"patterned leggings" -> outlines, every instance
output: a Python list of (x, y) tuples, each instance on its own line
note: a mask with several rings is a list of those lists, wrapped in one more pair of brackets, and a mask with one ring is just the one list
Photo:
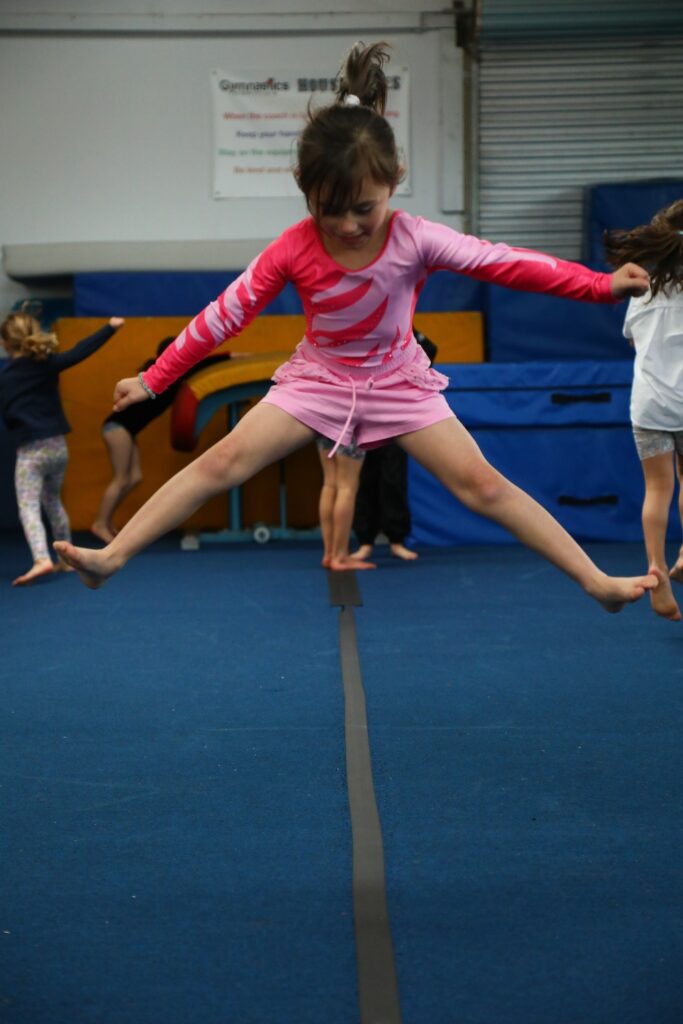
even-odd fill
[(20, 520), (34, 561), (50, 558), (46, 534), (41, 515), (41, 505), (49, 522), (54, 540), (71, 540), (69, 518), (61, 501), (61, 491), (68, 458), (67, 445), (62, 435), (23, 444), (18, 448), (15, 472), (15, 484)]

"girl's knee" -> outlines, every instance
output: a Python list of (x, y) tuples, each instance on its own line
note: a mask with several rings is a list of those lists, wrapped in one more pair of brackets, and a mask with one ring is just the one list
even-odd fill
[(470, 470), (465, 476), (460, 478), (453, 489), (456, 496), (468, 504), (484, 510), (495, 505), (508, 493), (511, 486), (510, 482), (487, 462), (483, 461)]
[(244, 454), (239, 444), (228, 437), (224, 443), (215, 445), (202, 454), (198, 462), (201, 466), (202, 471), (207, 477), (220, 483), (229, 479), (238, 472), (243, 461)]

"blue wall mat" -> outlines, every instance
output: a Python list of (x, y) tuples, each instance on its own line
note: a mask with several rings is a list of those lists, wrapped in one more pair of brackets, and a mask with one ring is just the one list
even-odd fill
[[(632, 439), (628, 413), (631, 365), (619, 362), (585, 363), (442, 366), (452, 382), (445, 395), (453, 410), (472, 433), (487, 459), (501, 472), (532, 495), (558, 519), (571, 534), (582, 540), (613, 540), (633, 542), (643, 539), (640, 518), (643, 493), (642, 473)], [(430, 475), (411, 460), (409, 474), (410, 501), (413, 524), (411, 539), (416, 544), (440, 545), (505, 543), (514, 540), (503, 528), (466, 510)], [(681, 534), (675, 505), (670, 516), (670, 535), (673, 540)]]
[(580, 302), (544, 294), (533, 294), (490, 285), (487, 289), (487, 298), (484, 316), (487, 356), (490, 362), (508, 362), (534, 360), (631, 360), (632, 352), (622, 333), (626, 304)]
[(73, 298), (69, 296), (54, 298), (43, 298), (39, 296), (32, 296), (27, 299), (17, 300), (12, 307), (12, 311), (15, 312), (21, 309), (25, 302), (27, 302), (27, 312), (39, 319), (44, 330), (51, 330), (56, 320), (63, 317), (70, 317), (74, 316)]
[[(83, 273), (74, 276), (74, 316), (108, 316), (116, 314), (126, 316), (193, 316), (213, 300), (240, 274), (238, 270), (222, 272), (139, 272)], [(444, 272), (437, 272), (429, 277), (420, 295), (418, 309), (424, 312), (479, 310), (483, 308), (486, 286), (477, 280)], [(301, 303), (292, 285), (288, 285), (263, 312), (270, 314), (301, 314)]]
[(487, 284), (473, 278), (444, 271), (438, 271), (429, 276), (420, 294), (417, 305), (417, 311), (428, 312), (481, 311), (485, 306)]
[(604, 265), (604, 252), (602, 237), (605, 230), (626, 230), (648, 222), (656, 212), (683, 197), (683, 179), (656, 179), (637, 182), (597, 185), (584, 190), (584, 260), (591, 264)]
[[(126, 272), (81, 274), (74, 275), (74, 307), (76, 316), (186, 316), (190, 319), (217, 297), (239, 275), (240, 271), (219, 272)], [(268, 314), (301, 314), (301, 304), (292, 286), (288, 285), (264, 311)]]

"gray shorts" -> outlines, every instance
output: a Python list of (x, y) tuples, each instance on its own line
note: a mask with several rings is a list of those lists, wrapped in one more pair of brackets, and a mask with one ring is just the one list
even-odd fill
[[(349, 445), (340, 445), (337, 450), (337, 453), (355, 460), (362, 460), (365, 456), (365, 451), (359, 448), (354, 437)], [(316, 444), (321, 451), (330, 451), (336, 443), (323, 435), (318, 434), (316, 437)]]
[(633, 425), (633, 434), (638, 455), (641, 461), (668, 452), (676, 451), (679, 456), (683, 457), (683, 431), (668, 431), (643, 428)]

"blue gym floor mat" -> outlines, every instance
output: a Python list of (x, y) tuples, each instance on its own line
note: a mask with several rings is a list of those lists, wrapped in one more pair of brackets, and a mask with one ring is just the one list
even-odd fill
[[(387, 891), (404, 1021), (416, 1024), (674, 1024), (682, 1019), (683, 889), (680, 870), (683, 818), (681, 803), (683, 691), (682, 626), (656, 618), (645, 600), (615, 616), (606, 614), (557, 571), (520, 547), (430, 550), (414, 564), (384, 563), (380, 572), (362, 574), (363, 607), (358, 629), (377, 800), (383, 827)], [(611, 573), (629, 575), (644, 571), (641, 545), (590, 546), (597, 563)]]
[[(336, 611), (330, 608), (317, 548), (234, 548), (185, 553), (166, 540), (139, 557), (100, 592), (88, 592), (74, 576), (2, 593), (3, 645), (0, 764), (4, 809), (1, 998), (3, 1024), (317, 1024), (346, 1024), (357, 1019), (351, 890), (351, 843), (344, 773), (343, 693), (340, 685)], [(26, 567), (23, 542), (2, 546), (3, 575), (7, 578)]]
[[(230, 546), (183, 553), (171, 539), (142, 554), (103, 590), (93, 594), (68, 576), (16, 591), (6, 582), (27, 567), (23, 540), (1, 538), (3, 653), (0, 694), (0, 779), (3, 795), (0, 1003), (5, 1024), (359, 1024), (351, 880), (351, 837), (345, 771), (338, 609), (332, 607), (317, 545)], [(377, 572), (356, 573), (363, 606), (353, 608), (367, 710), (372, 770), (383, 835), (387, 896), (403, 1024), (673, 1024), (683, 1016), (681, 839), (682, 626), (655, 618), (646, 600), (611, 617), (539, 558), (515, 546), (425, 550), (417, 563), (405, 564), (380, 554)], [(592, 545), (588, 550), (606, 571), (631, 575), (644, 569), (641, 545)]]

